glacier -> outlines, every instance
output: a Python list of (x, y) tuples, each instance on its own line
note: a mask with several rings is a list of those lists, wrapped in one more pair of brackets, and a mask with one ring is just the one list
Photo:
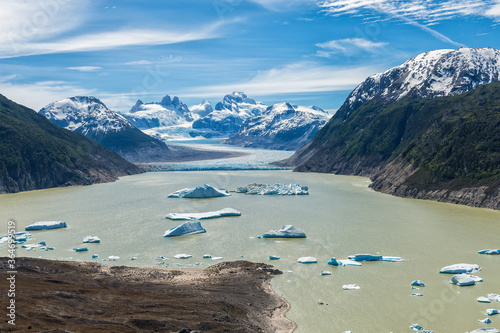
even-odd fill
[(166, 218), (173, 220), (188, 220), (199, 219), (199, 220), (233, 216), (240, 216), (241, 212), (235, 209), (231, 208), (226, 208), (216, 211), (207, 212), (199, 213), (171, 213), (167, 214)]
[(25, 229), (26, 231), (43, 230), (55, 229), (62, 228), (66, 228), (67, 226), (66, 222), (60, 221), (40, 221), (33, 224), (26, 226)]
[(174, 227), (170, 229), (165, 232), (164, 237), (172, 237), (186, 235), (190, 235), (202, 233), (205, 233), (206, 231), (201, 225), (201, 223), (199, 222), (188, 221), (178, 226)]
[(274, 230), (270, 230), (262, 235), (262, 238), (306, 238), (306, 235), (304, 231), (295, 227), (292, 225), (285, 225), (280, 229)]
[(169, 198), (210, 198), (219, 197), (230, 196), (227, 190), (223, 189), (219, 189), (207, 184), (202, 185), (204, 186), (198, 186), (195, 188), (187, 188), (180, 190), (174, 192), (168, 195)]

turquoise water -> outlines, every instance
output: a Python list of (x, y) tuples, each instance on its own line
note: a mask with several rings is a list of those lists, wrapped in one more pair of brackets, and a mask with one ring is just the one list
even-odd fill
[[(476, 298), (491, 293), (500, 294), (500, 256), (478, 255), (477, 251), (486, 248), (500, 248), (500, 212), (425, 201), (398, 198), (372, 191), (366, 178), (265, 170), (250, 171), (159, 172), (126, 177), (114, 183), (36, 191), (0, 196), (0, 220), (5, 221), (3, 235), (7, 232), (6, 221), (14, 219), (20, 232), (26, 225), (43, 220), (65, 220), (70, 227), (66, 229), (33, 232), (33, 239), (26, 243), (45, 242), (56, 249), (52, 251), (17, 249), (17, 255), (54, 259), (91, 260), (91, 254), (98, 254), (101, 263), (110, 255), (120, 256), (119, 260), (110, 264), (138, 266), (205, 267), (218, 262), (201, 257), (207, 253), (229, 260), (246, 260), (271, 263), (285, 273), (273, 279), (273, 288), (293, 305), (287, 316), (298, 324), (297, 332), (411, 332), (408, 325), (416, 323), (436, 332), (464, 332), (483, 327), (500, 327), (500, 315), (491, 317), (493, 324), (486, 325), (476, 321), (485, 317), (486, 308), (500, 308), (500, 303), (484, 304), (476, 302)], [(296, 183), (309, 186), (310, 196), (251, 196), (233, 193), (231, 197), (199, 200), (166, 198), (174, 190), (205, 184), (231, 189), (254, 182), (265, 183)], [(164, 219), (167, 213), (212, 211), (230, 206), (241, 211), (243, 216), (201, 221), (208, 233), (174, 238), (162, 238), (166, 230), (182, 222)], [(481, 265), (482, 271), (477, 274), (485, 280), (475, 286), (460, 288), (449, 284), (451, 276), (439, 274), (440, 267), (461, 262)], [(405, 263), (380, 262), (363, 263), (362, 267), (335, 267), (325, 264), (330, 257), (344, 258), (357, 253), (368, 253), (404, 257)], [(258, 235), (286, 224), (291, 224), (307, 232), (307, 239), (258, 239)], [(88, 235), (101, 237), (101, 244), (86, 244), (90, 252), (76, 253), (71, 249), (83, 246), (82, 239)], [(297, 257), (314, 256), (318, 258), (318, 264), (298, 264)], [(417, 279), (423, 280), (427, 286), (416, 291), (410, 288), (410, 282)], [(343, 291), (342, 284), (359, 284), (361, 290)], [(191, 254), (193, 258), (182, 260), (172, 258), (179, 253)], [(281, 260), (269, 262), (268, 255), (279, 255)], [(320, 270), (330, 270), (334, 274), (321, 277)], [(424, 297), (411, 297), (411, 292), (421, 292)], [(157, 261), (156, 256), (166, 256), (169, 260)], [(0, 255), (7, 255), (5, 245), (0, 250)]]

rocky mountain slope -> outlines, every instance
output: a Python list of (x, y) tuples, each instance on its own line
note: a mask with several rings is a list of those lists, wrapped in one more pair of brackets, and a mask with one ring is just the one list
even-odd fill
[(80, 135), (63, 129), (53, 124), (41, 115), (0, 95), (0, 193), (8, 193), (62, 186), (81, 185), (113, 181), (122, 176), (139, 173), (143, 170), (130, 163), (115, 153)]
[[(284, 165), (295, 165), (297, 171), (327, 172), (368, 176), (394, 183), (405, 184), (407, 178), (419, 170), (418, 175), (426, 170), (423, 164), (423, 152), (436, 150), (445, 138), (451, 140), (445, 154), (456, 160), (442, 160), (438, 170), (432, 171), (426, 181), (418, 183), (418, 194), (414, 194), (416, 187), (409, 187), (404, 191), (387, 184), (373, 183), (374, 188), (395, 194), (421, 197), (436, 190), (445, 192), (434, 196), (433, 200), (456, 201), (449, 196), (450, 191), (459, 191), (465, 188), (480, 188), (487, 177), (493, 176), (488, 172), (498, 172), (498, 160), (495, 167), (489, 164), (487, 173), (483, 168), (485, 162), (496, 158), (491, 150), (477, 150), (485, 154), (480, 156), (469, 153), (467, 158), (459, 154), (456, 147), (460, 144), (459, 137), (443, 137), (447, 126), (455, 130), (461, 128), (463, 120), (474, 121), (473, 127), (484, 121), (492, 123), (490, 130), (498, 132), (497, 114), (478, 107), (478, 94), (484, 94), (488, 102), (480, 105), (485, 106), (497, 103), (495, 92), (499, 87), (494, 84), (485, 88), (481, 86), (498, 80), (500, 71), (500, 51), (489, 48), (470, 49), (461, 48), (457, 50), (438, 50), (419, 55), (399, 66), (382, 73), (371, 76), (353, 91), (339, 110), (318, 133), (315, 138), (300, 149), (289, 159), (279, 164)], [(441, 96), (455, 96), (477, 87), (479, 92), (466, 96), (468, 108), (459, 108), (451, 97), (445, 97), (445, 103), (428, 106), (427, 102), (439, 103)], [(477, 133), (465, 130), (462, 134), (469, 141), (477, 140), (478, 148), (489, 144), (491, 137), (478, 126)], [(496, 208), (478, 194), (474, 194), (475, 199), (464, 199), (468, 204)], [(496, 191), (493, 178), (482, 191), (489, 197)], [(413, 145), (418, 146), (420, 154), (412, 155), (414, 163), (404, 159)], [(481, 163), (481, 168), (471, 169), (470, 164), (474, 164)], [(460, 172), (456, 169), (461, 162), (464, 167)], [(452, 108), (459, 109), (461, 113), (451, 113)], [(449, 181), (457, 180), (453, 184), (444, 180), (447, 176)], [(444, 169), (456, 171), (447, 174)], [(404, 169), (408, 173), (399, 173)], [(490, 143), (495, 146), (495, 140)], [(438, 141), (429, 141), (433, 138)]]
[(94, 97), (79, 96), (65, 99), (51, 103), (38, 112), (43, 115), (53, 123), (61, 127), (83, 135), (90, 139), (119, 154), (123, 157), (132, 162), (150, 161), (159, 161), (170, 158), (171, 152), (163, 142), (144, 133), (121, 115), (108, 109), (103, 102)]
[(242, 92), (234, 92), (225, 96), (222, 102), (217, 103), (214, 110), (205, 116), (193, 122), (192, 127), (191, 136), (202, 136), (207, 138), (212, 137), (227, 137), (236, 133), (246, 119), (259, 114), (267, 109), (267, 106), (250, 98)]
[(296, 150), (312, 139), (323, 125), (325, 125), (329, 118), (329, 114), (317, 106), (308, 107), (293, 105), (286, 103), (280, 103), (269, 107), (261, 113), (246, 120), (235, 135), (224, 141), (224, 143), (246, 147), (286, 150)]

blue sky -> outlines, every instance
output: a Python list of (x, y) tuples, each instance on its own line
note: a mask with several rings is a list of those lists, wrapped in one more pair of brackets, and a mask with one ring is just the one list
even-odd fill
[(231, 91), (244, 91), (248, 96), (269, 104), (285, 101), (305, 105), (317, 105), (328, 110), (335, 110), (341, 105), (351, 90), (369, 75), (389, 69), (420, 53), (436, 49), (455, 49), (462, 46), (500, 48), (500, 0), (397, 1), (379, 0), (149, 0), (142, 1), (117, 0), (28, 0), (18, 1), (0, 0), (0, 94), (37, 110), (55, 100), (77, 95), (92, 95), (103, 100), (112, 110), (127, 112), (139, 98), (145, 102), (159, 101), (166, 94), (178, 96), (187, 105), (198, 104), (204, 98), (215, 104)]

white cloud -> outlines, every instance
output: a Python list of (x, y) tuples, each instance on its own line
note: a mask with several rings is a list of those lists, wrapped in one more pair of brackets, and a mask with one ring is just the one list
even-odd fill
[(96, 71), (100, 69), (101, 69), (101, 67), (95, 66), (79, 66), (75, 67), (67, 67), (67, 69), (72, 70), (74, 70), (82, 72), (91, 72)]
[(96, 92), (95, 91), (81, 88), (66, 82), (58, 81), (47, 81), (24, 84), (19, 84), (0, 80), (0, 90), (3, 95), (17, 103), (33, 109), (37, 111), (51, 102), (73, 96), (92, 95)]
[(488, 9), (485, 13), (485, 16), (490, 17), (497, 19), (499, 19), (500, 17), (500, 1), (497, 0), (496, 4), (495, 4)]
[[(313, 0), (247, 0), (247, 1), (259, 4), (269, 10), (274, 11), (280, 12), (290, 10), (298, 6), (306, 4), (313, 4), (317, 1)], [(242, 0), (236, 0), (236, 2), (240, 2)], [(231, 0), (228, 1), (231, 2)]]
[(330, 41), (316, 44), (316, 46), (328, 51), (318, 51), (318, 55), (323, 57), (327, 57), (335, 53), (352, 54), (362, 51), (371, 52), (375, 52), (388, 44), (384, 42), (375, 42), (361, 38), (349, 38), (345, 39), (333, 40)]
[(255, 96), (263, 96), (277, 94), (312, 92), (343, 91), (352, 89), (369, 76), (383, 69), (369, 66), (361, 67), (346, 67), (326, 66), (313, 62), (299, 62), (280, 68), (276, 68), (266, 71), (260, 72), (254, 77), (246, 82), (220, 85), (198, 87), (178, 94), (189, 97), (203, 97), (222, 96), (231, 91), (245, 91), (247, 94)]
[(147, 60), (139, 60), (135, 61), (132, 61), (124, 63), (126, 65), (148, 65), (152, 64), (152, 62)]

